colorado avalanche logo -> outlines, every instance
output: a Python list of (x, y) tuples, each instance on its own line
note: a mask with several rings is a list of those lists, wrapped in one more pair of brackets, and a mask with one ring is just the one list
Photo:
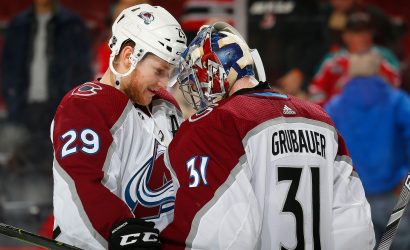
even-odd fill
[(102, 90), (102, 87), (100, 85), (90, 82), (83, 84), (73, 90), (72, 95), (85, 96), (91, 96), (97, 94), (97, 90), (98, 91)]
[(148, 25), (149, 24), (154, 20), (154, 17), (152, 13), (150, 12), (140, 12), (142, 13), (138, 14), (139, 17), (144, 20), (144, 23)]
[[(149, 187), (156, 184), (154, 183), (150, 183), (150, 179), (153, 169), (153, 156), (144, 165), (130, 180), (127, 185), (125, 191), (125, 200), (127, 204), (134, 212), (138, 212), (139, 217), (148, 218), (153, 218), (157, 217), (161, 214), (173, 210), (175, 198), (173, 185), (171, 180), (167, 181), (166, 175), (163, 179), (161, 184), (155, 186), (161, 186), (158, 188), (151, 188)], [(151, 211), (143, 211), (148, 210), (152, 208)], [(156, 211), (152, 211), (153, 208)]]

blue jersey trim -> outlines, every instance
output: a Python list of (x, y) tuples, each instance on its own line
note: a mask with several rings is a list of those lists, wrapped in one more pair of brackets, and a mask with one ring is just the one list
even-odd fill
[(284, 98), (288, 98), (288, 96), (284, 94), (277, 93), (267, 92), (261, 92), (257, 93), (252, 93), (248, 95), (252, 95), (257, 96), (272, 97)]

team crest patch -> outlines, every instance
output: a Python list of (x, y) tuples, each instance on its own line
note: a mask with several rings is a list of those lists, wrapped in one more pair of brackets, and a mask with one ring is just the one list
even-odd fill
[(85, 96), (91, 96), (97, 94), (97, 90), (98, 91), (102, 90), (102, 87), (100, 85), (90, 82), (83, 84), (73, 90), (72, 95)]
[(218, 104), (216, 103), (214, 104), (212, 104), (205, 109), (194, 114), (190, 117), (188, 118), (189, 122), (194, 122), (208, 115), (213, 111), (214, 107), (218, 106)]
[(143, 22), (148, 25), (149, 24), (154, 20), (154, 17), (152, 13), (150, 12), (141, 12), (138, 16), (145, 21)]
[[(166, 213), (173, 210), (175, 198), (173, 184), (167, 169), (161, 169), (162, 165), (158, 165), (154, 169), (153, 165), (154, 157), (152, 157), (135, 173), (129, 181), (126, 187), (124, 196), (127, 204), (135, 214), (142, 218), (159, 218), (161, 214)], [(161, 179), (150, 180), (152, 175), (159, 176), (162, 174), (163, 178)]]

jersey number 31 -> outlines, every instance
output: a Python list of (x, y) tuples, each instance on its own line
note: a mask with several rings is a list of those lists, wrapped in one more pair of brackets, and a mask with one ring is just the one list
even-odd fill
[[(296, 195), (299, 188), (300, 181), (302, 172), (302, 168), (284, 167), (278, 167), (278, 182), (285, 181), (291, 181), (290, 187), (284, 204), (281, 212), (289, 212), (294, 214), (296, 221), (296, 233), (297, 245), (295, 250), (299, 250), (305, 249), (305, 245), (304, 224), (304, 215), (302, 207), (298, 200), (296, 199)], [(313, 233), (314, 249), (321, 249), (319, 224), (320, 226), (320, 198), (319, 167), (310, 167), (311, 180), (312, 190), (312, 221)], [(281, 250), (287, 250), (282, 245)]]

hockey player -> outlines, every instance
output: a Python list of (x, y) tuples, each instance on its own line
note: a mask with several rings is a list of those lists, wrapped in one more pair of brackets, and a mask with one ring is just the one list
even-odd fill
[(371, 250), (375, 244), (369, 204), (366, 200), (361, 182), (354, 170), (345, 144), (328, 115), (318, 106), (294, 97), (272, 91), (267, 84), (256, 80), (261, 78), (262, 66), (236, 30), (225, 23), (220, 22), (202, 29), (183, 54), (179, 77), (180, 87), (198, 112), (182, 124), (177, 134), (163, 156), (166, 166), (171, 170), (176, 192), (174, 221), (161, 232), (163, 249), (296, 249), (301, 250), (322, 249)]
[[(53, 166), (54, 184), (54, 235), (57, 240), (88, 250), (105, 249), (134, 249), (138, 247), (159, 247), (158, 229), (162, 230), (172, 215), (174, 197), (171, 177), (167, 169), (153, 168), (153, 161), (157, 151), (164, 150), (182, 120), (182, 116), (175, 101), (164, 88), (170, 79), (181, 54), (186, 49), (186, 38), (177, 21), (163, 8), (146, 4), (142, 4), (125, 9), (118, 17), (112, 27), (112, 37), (108, 43), (111, 50), (110, 65), (101, 80), (82, 84), (67, 94), (59, 106), (52, 124), (51, 131), (55, 157)], [(146, 222), (136, 218), (145, 218), (152, 222)]]

